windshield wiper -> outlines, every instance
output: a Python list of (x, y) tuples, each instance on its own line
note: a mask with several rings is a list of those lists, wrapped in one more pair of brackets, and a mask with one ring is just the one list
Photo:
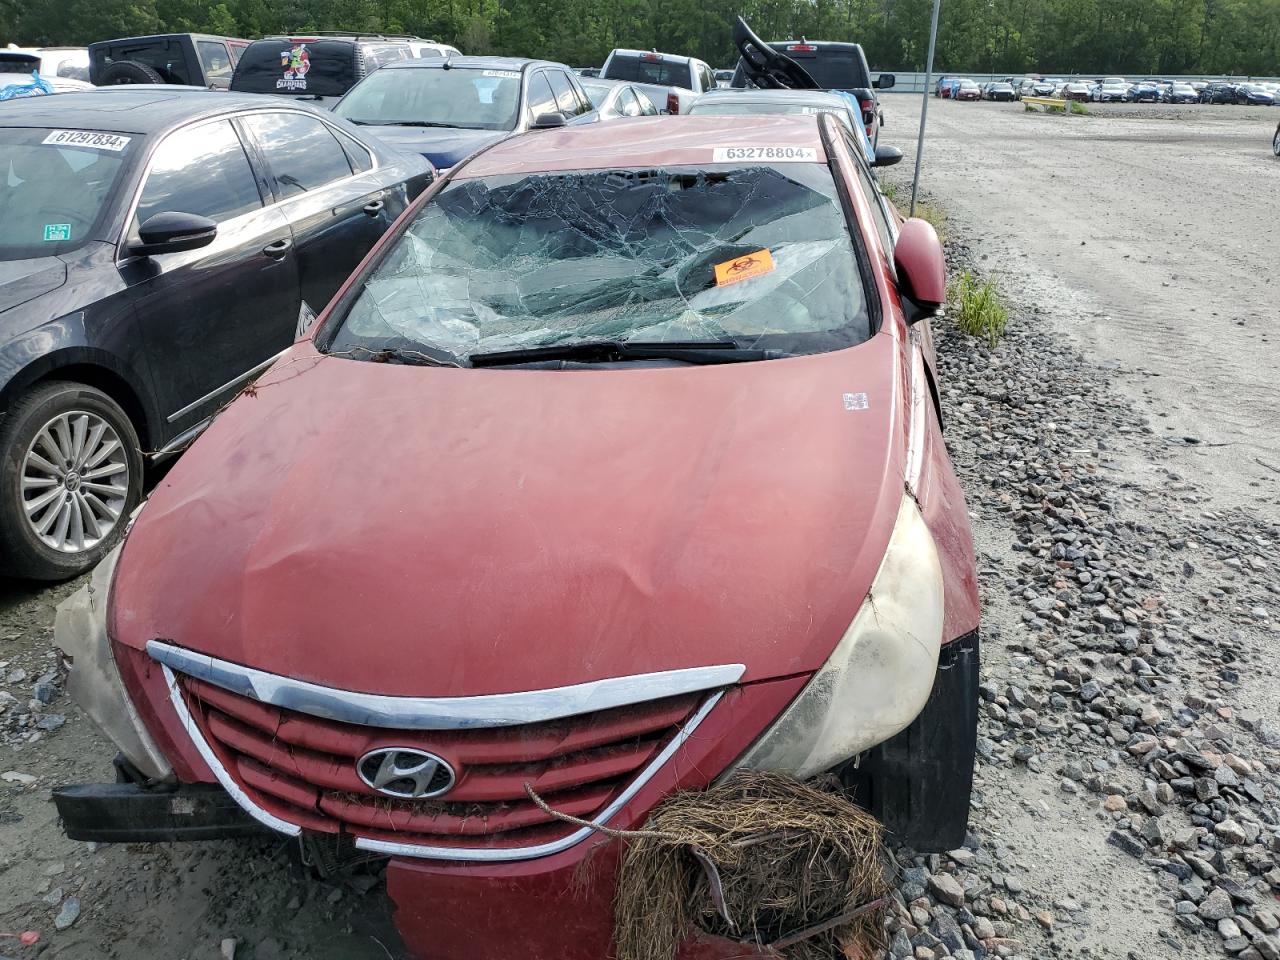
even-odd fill
[(473, 367), (512, 365), (551, 360), (566, 360), (585, 363), (599, 363), (670, 359), (693, 364), (716, 364), (774, 359), (789, 356), (786, 352), (741, 348), (733, 340), (650, 342), (604, 340), (592, 340), (513, 350), (474, 353), (467, 358)]
[(417, 127), (456, 128), (461, 128), (461, 125), (457, 124), (441, 122), (414, 120), (400, 120), (398, 121), (380, 121), (379, 125), (388, 126)]

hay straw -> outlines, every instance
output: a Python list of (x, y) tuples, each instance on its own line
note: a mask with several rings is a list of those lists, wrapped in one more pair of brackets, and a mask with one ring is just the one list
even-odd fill
[[(741, 772), (706, 791), (677, 793), (654, 809), (643, 831), (628, 837), (615, 902), (616, 960), (673, 960), (680, 942), (696, 929), (765, 946), (868, 905), (888, 892), (881, 824), (839, 792), (836, 785), (805, 783), (775, 774)], [(883, 947), (882, 909), (876, 907), (778, 950), (788, 960), (826, 960), (843, 956), (842, 947), (854, 943), (872, 947)], [(720, 915), (709, 874), (691, 852), (694, 848), (715, 864), (722, 890), (722, 904), (733, 926)]]

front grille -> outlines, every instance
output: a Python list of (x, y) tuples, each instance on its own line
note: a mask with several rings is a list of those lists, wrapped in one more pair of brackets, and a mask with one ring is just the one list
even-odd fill
[[(526, 782), (557, 811), (589, 820), (607, 806), (679, 732), (697, 708), (703, 694), (686, 694), (552, 721), (515, 726), (443, 731), (408, 731), (337, 722), (270, 705), (178, 673), (177, 687), (209, 746), (232, 779), (252, 802), (280, 819), (309, 830), (405, 844), (464, 849), (532, 846), (562, 839), (579, 828), (549, 816), (526, 796)], [(402, 799), (385, 796), (367, 785), (357, 772), (358, 761), (370, 751), (382, 748), (421, 749), (444, 759), (456, 774), (454, 786), (444, 795), (431, 799)]]

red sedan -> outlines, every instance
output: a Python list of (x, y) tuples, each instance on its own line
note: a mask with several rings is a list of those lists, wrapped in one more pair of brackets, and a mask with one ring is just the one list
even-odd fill
[[(121, 841), (211, 837), (268, 829), (316, 849), (390, 858), (387, 881), (405, 943), (433, 960), (599, 960), (608, 955), (619, 844), (548, 816), (526, 793), (595, 824), (634, 829), (673, 790), (696, 790), (741, 767), (808, 777), (830, 771), (916, 850), (948, 850), (964, 840), (975, 744), (979, 606), (966, 507), (942, 441), (929, 322), (945, 297), (942, 250), (930, 225), (892, 214), (856, 144), (833, 116), (659, 117), (538, 132), (496, 144), (456, 168), (409, 209), (303, 339), (213, 423), (158, 487), (119, 548), (59, 613), (58, 642), (74, 659), (71, 688), (121, 750), (126, 785), (59, 787), (55, 801), (72, 837)], [(589, 850), (591, 883), (574, 883)]]
[(960, 101), (976, 101), (981, 100), (981, 89), (976, 82), (967, 79), (963, 79), (954, 87), (953, 99)]

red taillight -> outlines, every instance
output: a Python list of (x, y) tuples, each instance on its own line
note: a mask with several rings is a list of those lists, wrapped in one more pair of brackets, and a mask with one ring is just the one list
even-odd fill
[(873, 112), (874, 108), (874, 101), (870, 99), (860, 99), (859, 102), (860, 107), (864, 114), (869, 114)]
[(817, 52), (818, 48), (816, 45), (810, 44), (793, 44), (786, 47), (787, 52), (812, 53)]
[(678, 95), (674, 92), (669, 92), (667, 97), (666, 106), (668, 114), (677, 115), (680, 113), (680, 103)]
[(641, 55), (643, 60), (650, 61), (661, 61), (661, 54), (655, 53), (645, 53)]

